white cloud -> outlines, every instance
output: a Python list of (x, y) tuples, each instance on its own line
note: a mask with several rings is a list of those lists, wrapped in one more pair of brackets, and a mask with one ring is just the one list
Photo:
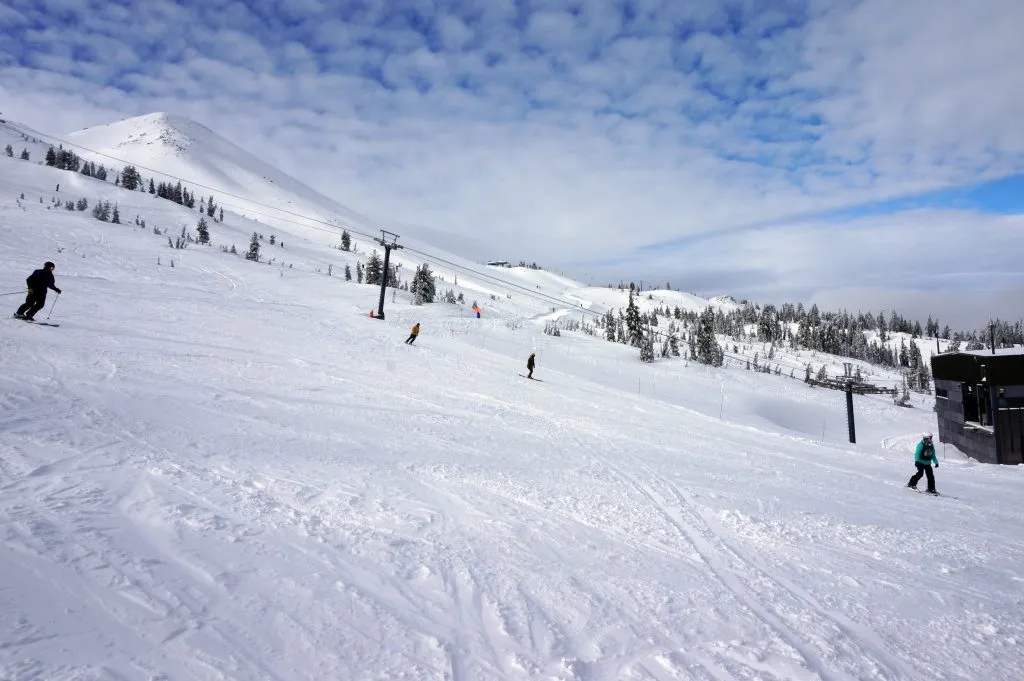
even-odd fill
[(526, 42), (549, 50), (559, 50), (572, 44), (573, 33), (576, 29), (576, 23), (572, 16), (563, 11), (543, 11), (532, 14), (527, 25), (526, 36)]
[(473, 38), (474, 33), (459, 17), (451, 15), (444, 15), (438, 21), (438, 31), (443, 45), (446, 49), (455, 51), (460, 50)]

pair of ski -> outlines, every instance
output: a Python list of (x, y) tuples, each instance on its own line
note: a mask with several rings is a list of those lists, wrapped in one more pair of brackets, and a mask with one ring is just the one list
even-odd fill
[(929, 496), (936, 497), (943, 497), (953, 499), (958, 499), (958, 497), (947, 495), (941, 494), (937, 492), (930, 492), (926, 490), (921, 490), (911, 487), (905, 487), (908, 489), (915, 492)]
[(543, 382), (542, 379), (539, 379), (528, 376), (523, 374), (519, 374), (520, 377), (526, 378), (530, 380), (541, 382)]
[(61, 326), (59, 324), (47, 322), (48, 321), (39, 321), (22, 317), (16, 315), (12, 315), (12, 319), (20, 320), (27, 323), (39, 325), (44, 326), (57, 327)]

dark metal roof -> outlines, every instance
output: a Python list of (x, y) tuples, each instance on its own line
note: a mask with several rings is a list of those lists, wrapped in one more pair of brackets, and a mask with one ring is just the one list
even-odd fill
[(994, 355), (977, 351), (945, 353), (931, 357), (932, 372), (935, 379), (948, 380), (972, 384), (983, 383), (1000, 386), (1024, 385), (1024, 353), (1000, 351)]

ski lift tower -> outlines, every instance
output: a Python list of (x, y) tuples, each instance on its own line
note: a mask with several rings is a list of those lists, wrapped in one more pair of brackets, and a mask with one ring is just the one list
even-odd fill
[(384, 248), (385, 252), (377, 318), (382, 320), (385, 318), (384, 311), (384, 305), (385, 297), (389, 276), (389, 266), (390, 254), (392, 249), (400, 249), (404, 247), (397, 244), (398, 235), (381, 229), (381, 237), (375, 241)]

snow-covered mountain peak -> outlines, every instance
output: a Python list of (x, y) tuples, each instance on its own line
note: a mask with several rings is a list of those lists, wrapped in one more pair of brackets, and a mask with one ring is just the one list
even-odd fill
[(290, 176), (204, 125), (183, 116), (164, 112), (155, 112), (71, 133), (68, 138), (72, 144), (79, 145), (84, 153), (97, 152), (109, 166), (110, 159), (136, 165), (147, 179), (151, 173), (158, 179), (180, 180), (194, 190), (221, 195), (219, 202), (228, 210), (243, 215), (260, 215), (261, 220), (283, 229), (294, 228), (297, 223), (322, 229), (322, 222), (371, 229), (369, 220)]
[(184, 116), (162, 112), (155, 112), (103, 125), (91, 127), (70, 134), (69, 139), (73, 142), (100, 152), (117, 155), (113, 152), (141, 157), (140, 162), (153, 160), (152, 156), (170, 153), (177, 156), (195, 156), (194, 160), (200, 162), (207, 161), (212, 156), (225, 156), (248, 168), (254, 168), (265, 164), (241, 148), (205, 126)]
[(231, 144), (208, 128), (188, 118), (164, 112), (155, 112), (150, 114), (127, 119), (105, 125), (88, 128), (70, 135), (73, 141), (88, 139), (99, 142), (107, 149), (125, 150), (137, 146), (151, 147), (158, 146), (177, 154), (184, 154), (201, 143)]

